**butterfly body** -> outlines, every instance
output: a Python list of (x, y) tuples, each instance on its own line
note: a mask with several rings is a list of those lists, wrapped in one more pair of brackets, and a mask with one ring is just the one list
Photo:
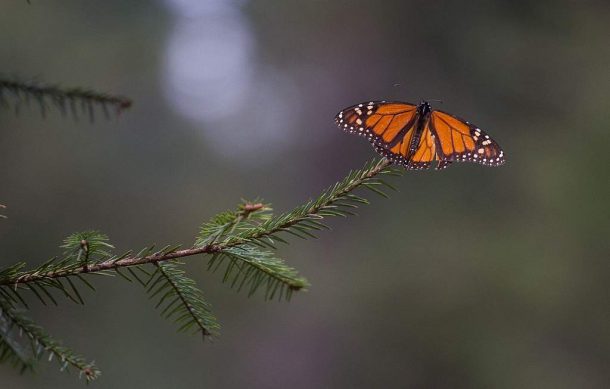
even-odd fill
[(436, 169), (443, 169), (455, 161), (467, 161), (479, 163), (488, 166), (497, 166), (505, 163), (504, 154), (499, 145), (477, 126), (445, 112), (433, 109), (428, 102), (424, 101), (417, 105), (399, 102), (373, 101), (346, 108), (335, 117), (336, 124), (345, 131), (366, 137), (378, 152), (395, 163), (404, 165), (408, 169), (428, 169), (432, 161), (438, 161)]
[(414, 133), (411, 141), (409, 145), (409, 154), (407, 157), (411, 155), (416, 151), (422, 135), (424, 131), (431, 114), (432, 110), (430, 105), (427, 101), (422, 101), (417, 107), (416, 111)]

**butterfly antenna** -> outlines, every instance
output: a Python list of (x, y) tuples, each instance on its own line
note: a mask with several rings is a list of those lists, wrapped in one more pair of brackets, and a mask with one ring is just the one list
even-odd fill
[(428, 99), (425, 101), (432, 102), (437, 102), (442, 104), (443, 102), (442, 100), (438, 99)]

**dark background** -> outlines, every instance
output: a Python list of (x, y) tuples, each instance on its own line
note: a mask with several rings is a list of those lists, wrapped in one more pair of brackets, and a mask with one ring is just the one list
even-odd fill
[[(60, 252), (61, 240), (71, 232), (95, 228), (108, 233), (120, 252), (150, 244), (191, 243), (202, 221), (222, 210), (233, 208), (240, 198), (262, 196), (282, 212), (309, 199), (375, 155), (366, 141), (337, 130), (332, 119), (341, 108), (370, 99), (443, 99), (434, 105), (475, 122), (503, 145), (508, 163), (498, 169), (459, 163), (442, 172), (409, 172), (392, 182), (401, 190), (389, 200), (377, 198), (355, 218), (330, 221), (334, 230), (309, 241), (294, 241), (279, 253), (312, 282), (309, 292), (297, 294), (290, 303), (264, 302), (261, 295), (249, 299), (220, 283), (220, 275), (206, 272), (204, 258), (189, 258), (188, 266), (223, 324), (222, 335), (213, 343), (176, 333), (174, 324), (161, 319), (140, 287), (115, 278), (95, 279), (98, 293), (86, 293), (86, 307), (64, 302), (56, 309), (33, 304), (32, 316), (69, 346), (97, 361), (104, 374), (95, 387), (177, 388), (448, 387), (543, 388), (609, 387), (610, 383), (609, 229), (608, 115), (610, 10), (606, 1), (483, 1), (461, 2), (415, 1), (198, 1), (194, 0), (4, 2), (0, 14), (0, 69), (1, 73), (124, 94), (136, 100), (133, 107), (118, 119), (66, 120), (53, 111), (44, 120), (35, 107), (16, 116), (9, 110), (0, 110), (0, 203), (8, 204), (8, 220), (0, 220), (0, 259), (3, 266), (23, 259), (34, 265)], [(41, 363), (38, 374), (21, 376), (7, 365), (0, 368), (3, 388), (81, 387), (75, 375), (59, 374), (55, 364)]]

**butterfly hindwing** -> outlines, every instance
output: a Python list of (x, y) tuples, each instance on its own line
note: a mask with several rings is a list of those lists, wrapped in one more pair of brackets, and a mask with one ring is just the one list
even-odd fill
[(404, 136), (400, 137), (393, 145), (390, 145), (382, 143), (373, 143), (375, 150), (382, 155), (387, 158), (392, 162), (398, 164), (403, 164), (406, 168), (408, 161), (408, 157), (410, 145), (414, 134), (414, 127), (410, 127), (405, 133)]
[(404, 165), (408, 169), (421, 170), (429, 168), (432, 161), (438, 159), (436, 151), (436, 145), (434, 137), (428, 126), (425, 126), (420, 138), (416, 149), (410, 156)]

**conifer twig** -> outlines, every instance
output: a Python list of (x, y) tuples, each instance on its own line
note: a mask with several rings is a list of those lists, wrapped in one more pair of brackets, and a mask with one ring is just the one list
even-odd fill
[(273, 218), (256, 227), (251, 228), (241, 232), (236, 236), (221, 242), (212, 242), (199, 247), (195, 246), (187, 249), (162, 251), (147, 255), (129, 255), (119, 259), (113, 258), (96, 263), (92, 263), (46, 272), (24, 272), (15, 277), (10, 277), (0, 280), (0, 285), (11, 285), (15, 287), (22, 284), (86, 273), (95, 273), (114, 270), (121, 268), (161, 262), (203, 254), (215, 254), (220, 253), (229, 248), (252, 242), (265, 244), (264, 238), (277, 238), (277, 233), (286, 232), (302, 237), (312, 235), (308, 230), (318, 230), (326, 227), (319, 220), (329, 216), (346, 216), (351, 212), (340, 210), (341, 206), (349, 206), (349, 202), (364, 204), (368, 203), (365, 199), (351, 194), (356, 188), (363, 186), (378, 193), (384, 194), (376, 187), (382, 185), (390, 186), (375, 177), (381, 174), (397, 174), (394, 170), (390, 169), (391, 162), (385, 158), (368, 164), (364, 168), (351, 173), (341, 182), (336, 184), (325, 192), (315, 201), (310, 201), (304, 205), (295, 209), (291, 212)]

